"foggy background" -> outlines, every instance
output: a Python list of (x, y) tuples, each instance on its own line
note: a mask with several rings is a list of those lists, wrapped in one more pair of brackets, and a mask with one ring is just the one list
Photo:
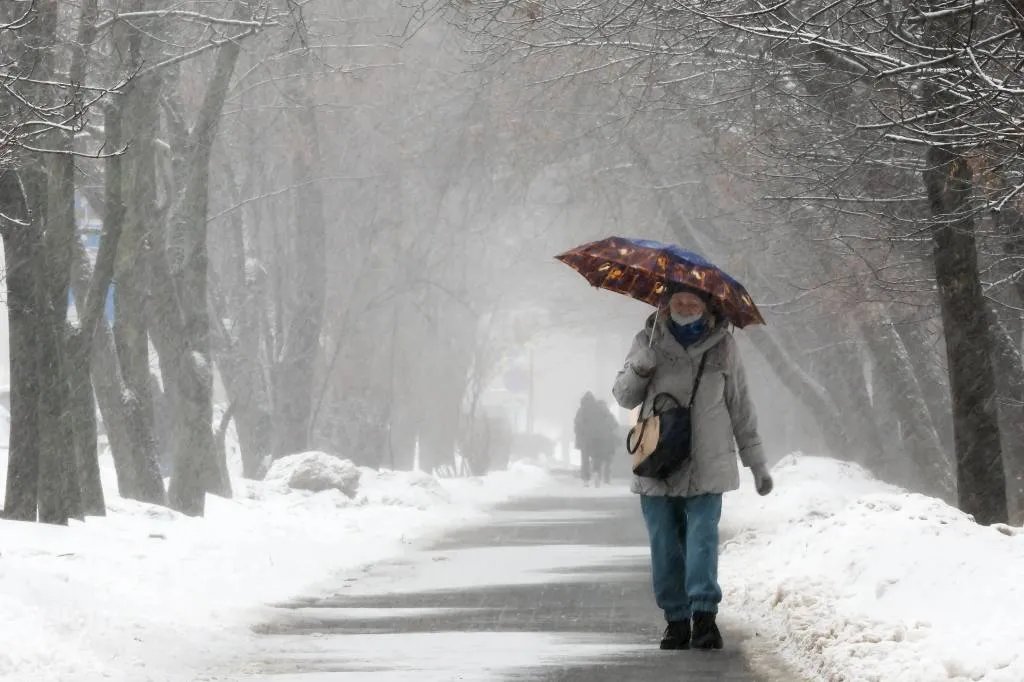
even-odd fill
[[(608, 401), (615, 374), (650, 307), (595, 289), (552, 256), (581, 243), (614, 235), (674, 242), (704, 254), (746, 285), (768, 320), (767, 328), (738, 331), (767, 450), (774, 458), (797, 449), (860, 462), (885, 480), (953, 498), (955, 453), (947, 362), (916, 152), (853, 137), (834, 144), (857, 111), (841, 92), (775, 64), (709, 67), (716, 53), (699, 61), (683, 48), (702, 34), (677, 25), (676, 42), (661, 42), (671, 22), (654, 13), (601, 39), (574, 39), (567, 11), (554, 4), (404, 6), (379, 2), (153, 2), (49, 3), (55, 23), (10, 31), (5, 50), (20, 57), (21, 73), (66, 78), (76, 54), (88, 54), (85, 83), (105, 94), (71, 103), (73, 114), (75, 276), (88, 284), (110, 213), (112, 157), (120, 158), (126, 219), (111, 271), (113, 301), (94, 323), (111, 345), (97, 342), (91, 375), (101, 416), (115, 413), (125, 390), (139, 402), (111, 446), (125, 493), (201, 514), (200, 491), (225, 493), (224, 460), (259, 478), (269, 457), (318, 448), (372, 467), (466, 467), (474, 473), (505, 465), (509, 457), (565, 456), (578, 399), (587, 390)], [(1005, 235), (981, 225), (982, 277), (1015, 346), (1021, 338), (1014, 291), (1003, 283)], [(16, 386), (19, 348), (5, 347), (2, 382)], [(574, 20), (596, 22), (612, 6), (583, 5)], [(45, 60), (32, 42), (35, 30), (52, 30)], [(624, 41), (631, 31), (661, 47), (637, 51)], [(40, 159), (25, 142), (11, 157), (30, 166)], [(1020, 421), (1015, 411), (1001, 413), (1006, 443)], [(223, 452), (225, 430), (238, 434), (240, 452)], [(25, 82), (32, 95), (55, 102), (56, 92)], [(1020, 460), (1007, 454), (1012, 499)], [(97, 29), (81, 51), (82, 16)], [(163, 311), (179, 311), (185, 326), (176, 329)], [(844, 193), (864, 203), (826, 204)], [(121, 136), (113, 138), (112, 111), (121, 117)], [(27, 2), (6, 7), (8, 21)]]

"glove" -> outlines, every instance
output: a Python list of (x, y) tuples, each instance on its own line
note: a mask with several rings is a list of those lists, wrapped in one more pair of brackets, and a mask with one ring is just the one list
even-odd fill
[(653, 348), (647, 347), (642, 347), (630, 360), (630, 365), (637, 374), (644, 377), (649, 376), (654, 370), (657, 363), (657, 356)]
[(764, 496), (772, 492), (773, 488), (773, 480), (767, 468), (764, 464), (759, 464), (751, 467), (756, 489), (759, 495)]

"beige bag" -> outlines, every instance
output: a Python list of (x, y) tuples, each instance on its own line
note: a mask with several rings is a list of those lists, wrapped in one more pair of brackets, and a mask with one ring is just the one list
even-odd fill
[[(684, 405), (669, 393), (658, 393), (651, 402), (651, 415), (637, 423), (627, 436), (627, 450), (633, 457), (633, 474), (640, 476), (665, 480), (686, 463), (692, 454), (693, 430), (692, 411), (708, 356), (706, 351), (702, 356), (688, 404)], [(664, 406), (664, 400), (671, 400), (675, 407), (659, 409), (659, 399)]]
[(627, 449), (632, 455), (632, 470), (637, 470), (640, 466), (654, 451), (657, 447), (660, 435), (660, 417), (655, 414), (645, 419), (640, 419), (630, 431), (627, 437)]

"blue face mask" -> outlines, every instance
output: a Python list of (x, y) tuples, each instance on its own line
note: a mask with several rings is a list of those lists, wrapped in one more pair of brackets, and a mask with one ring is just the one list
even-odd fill
[(698, 316), (692, 321), (686, 324), (681, 324), (676, 320), (676, 316), (672, 316), (668, 325), (669, 329), (673, 336), (680, 345), (687, 347), (693, 344), (701, 339), (707, 331), (708, 327), (708, 321), (706, 317), (702, 316)]

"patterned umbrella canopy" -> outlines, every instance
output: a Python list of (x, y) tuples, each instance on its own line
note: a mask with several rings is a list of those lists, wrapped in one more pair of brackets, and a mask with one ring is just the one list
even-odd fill
[(673, 245), (655, 241), (610, 237), (577, 247), (555, 257), (583, 275), (591, 285), (623, 294), (655, 306), (663, 304), (667, 293), (679, 287), (688, 288), (707, 294), (727, 320), (739, 328), (752, 324), (765, 324), (765, 320), (742, 284), (698, 254)]

